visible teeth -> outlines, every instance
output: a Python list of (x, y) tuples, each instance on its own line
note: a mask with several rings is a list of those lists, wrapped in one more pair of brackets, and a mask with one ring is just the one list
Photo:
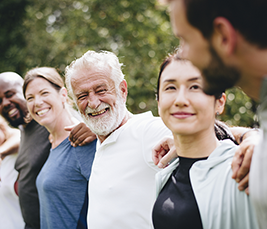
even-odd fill
[(105, 109), (103, 110), (98, 112), (92, 113), (91, 114), (92, 116), (96, 116), (104, 113), (106, 110)]
[(42, 115), (48, 112), (50, 110), (48, 109), (44, 109), (42, 110), (38, 112), (37, 111), (37, 115), (41, 116)]
[(7, 113), (10, 115), (14, 114), (17, 110), (18, 109), (14, 108)]

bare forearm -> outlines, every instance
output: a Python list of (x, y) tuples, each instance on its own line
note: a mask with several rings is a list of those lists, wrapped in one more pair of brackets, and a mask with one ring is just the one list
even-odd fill
[(230, 129), (234, 137), (238, 144), (239, 144), (245, 139), (251, 136), (258, 135), (258, 130), (256, 129), (244, 127), (231, 127)]
[(6, 156), (13, 154), (18, 152), (20, 141), (20, 131), (17, 129), (10, 129), (10, 132), (9, 130), (8, 135), (6, 140), (0, 147), (0, 154), (2, 159)]

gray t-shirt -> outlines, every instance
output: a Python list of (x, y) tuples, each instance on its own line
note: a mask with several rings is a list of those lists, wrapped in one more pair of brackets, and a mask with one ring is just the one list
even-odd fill
[(23, 218), (26, 224), (25, 228), (37, 229), (40, 228), (39, 202), (36, 184), (36, 179), (41, 169), (48, 157), (50, 151), (51, 145), (48, 139), (49, 133), (45, 128), (33, 120), (24, 128), (20, 125), (21, 135), (21, 139), (18, 157), (15, 164), (15, 168), (19, 173), (19, 179), (18, 188), (19, 200)]

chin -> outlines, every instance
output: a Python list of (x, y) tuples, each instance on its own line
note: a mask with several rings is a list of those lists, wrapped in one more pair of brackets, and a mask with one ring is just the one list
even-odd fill
[(190, 135), (195, 133), (196, 132), (196, 128), (192, 128), (188, 127), (188, 123), (187, 125), (179, 126), (175, 126), (177, 127), (173, 128), (174, 126), (171, 128), (169, 128), (173, 134), (178, 135)]
[(48, 125), (52, 122), (48, 122), (50, 121), (44, 119), (40, 119), (39, 117), (35, 118), (34, 118), (36, 122), (37, 122), (41, 125), (44, 126)]
[(22, 117), (20, 117), (14, 120), (8, 119), (10, 118), (5, 118), (9, 123), (12, 127), (16, 128), (20, 125), (26, 124), (25, 123), (24, 118)]

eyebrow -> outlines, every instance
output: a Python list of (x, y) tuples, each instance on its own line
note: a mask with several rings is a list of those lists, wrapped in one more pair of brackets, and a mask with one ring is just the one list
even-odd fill
[(74, 93), (75, 98), (76, 97), (79, 97), (80, 95), (88, 93), (88, 91), (84, 90), (85, 91), (81, 91), (77, 93)]
[(199, 76), (197, 77), (191, 78), (187, 81), (194, 81), (201, 80), (201, 76)]
[[(43, 91), (48, 90), (48, 88), (44, 88), (42, 89), (37, 93), (42, 93)], [(29, 95), (33, 95), (33, 93), (26, 94), (25, 92), (25, 96)]]
[[(84, 93), (88, 93), (88, 90), (87, 89), (83, 89), (83, 90), (77, 93), (75, 93), (73, 94), (77, 97), (82, 94)], [(102, 84), (96, 86), (94, 90), (96, 90), (102, 87), (106, 87), (107, 86), (106, 83), (102, 83)]]
[(163, 81), (163, 83), (166, 82), (171, 82), (169, 83), (176, 82), (176, 80), (174, 79), (167, 79)]
[(103, 87), (106, 87), (107, 86), (106, 83), (102, 83), (102, 84), (96, 86), (96, 89)]
[[(194, 77), (187, 80), (188, 81), (190, 82), (193, 81), (201, 80), (201, 76), (197, 76), (199, 77)], [(178, 81), (175, 79), (167, 79), (163, 81), (163, 83), (166, 82), (172, 83)]]

